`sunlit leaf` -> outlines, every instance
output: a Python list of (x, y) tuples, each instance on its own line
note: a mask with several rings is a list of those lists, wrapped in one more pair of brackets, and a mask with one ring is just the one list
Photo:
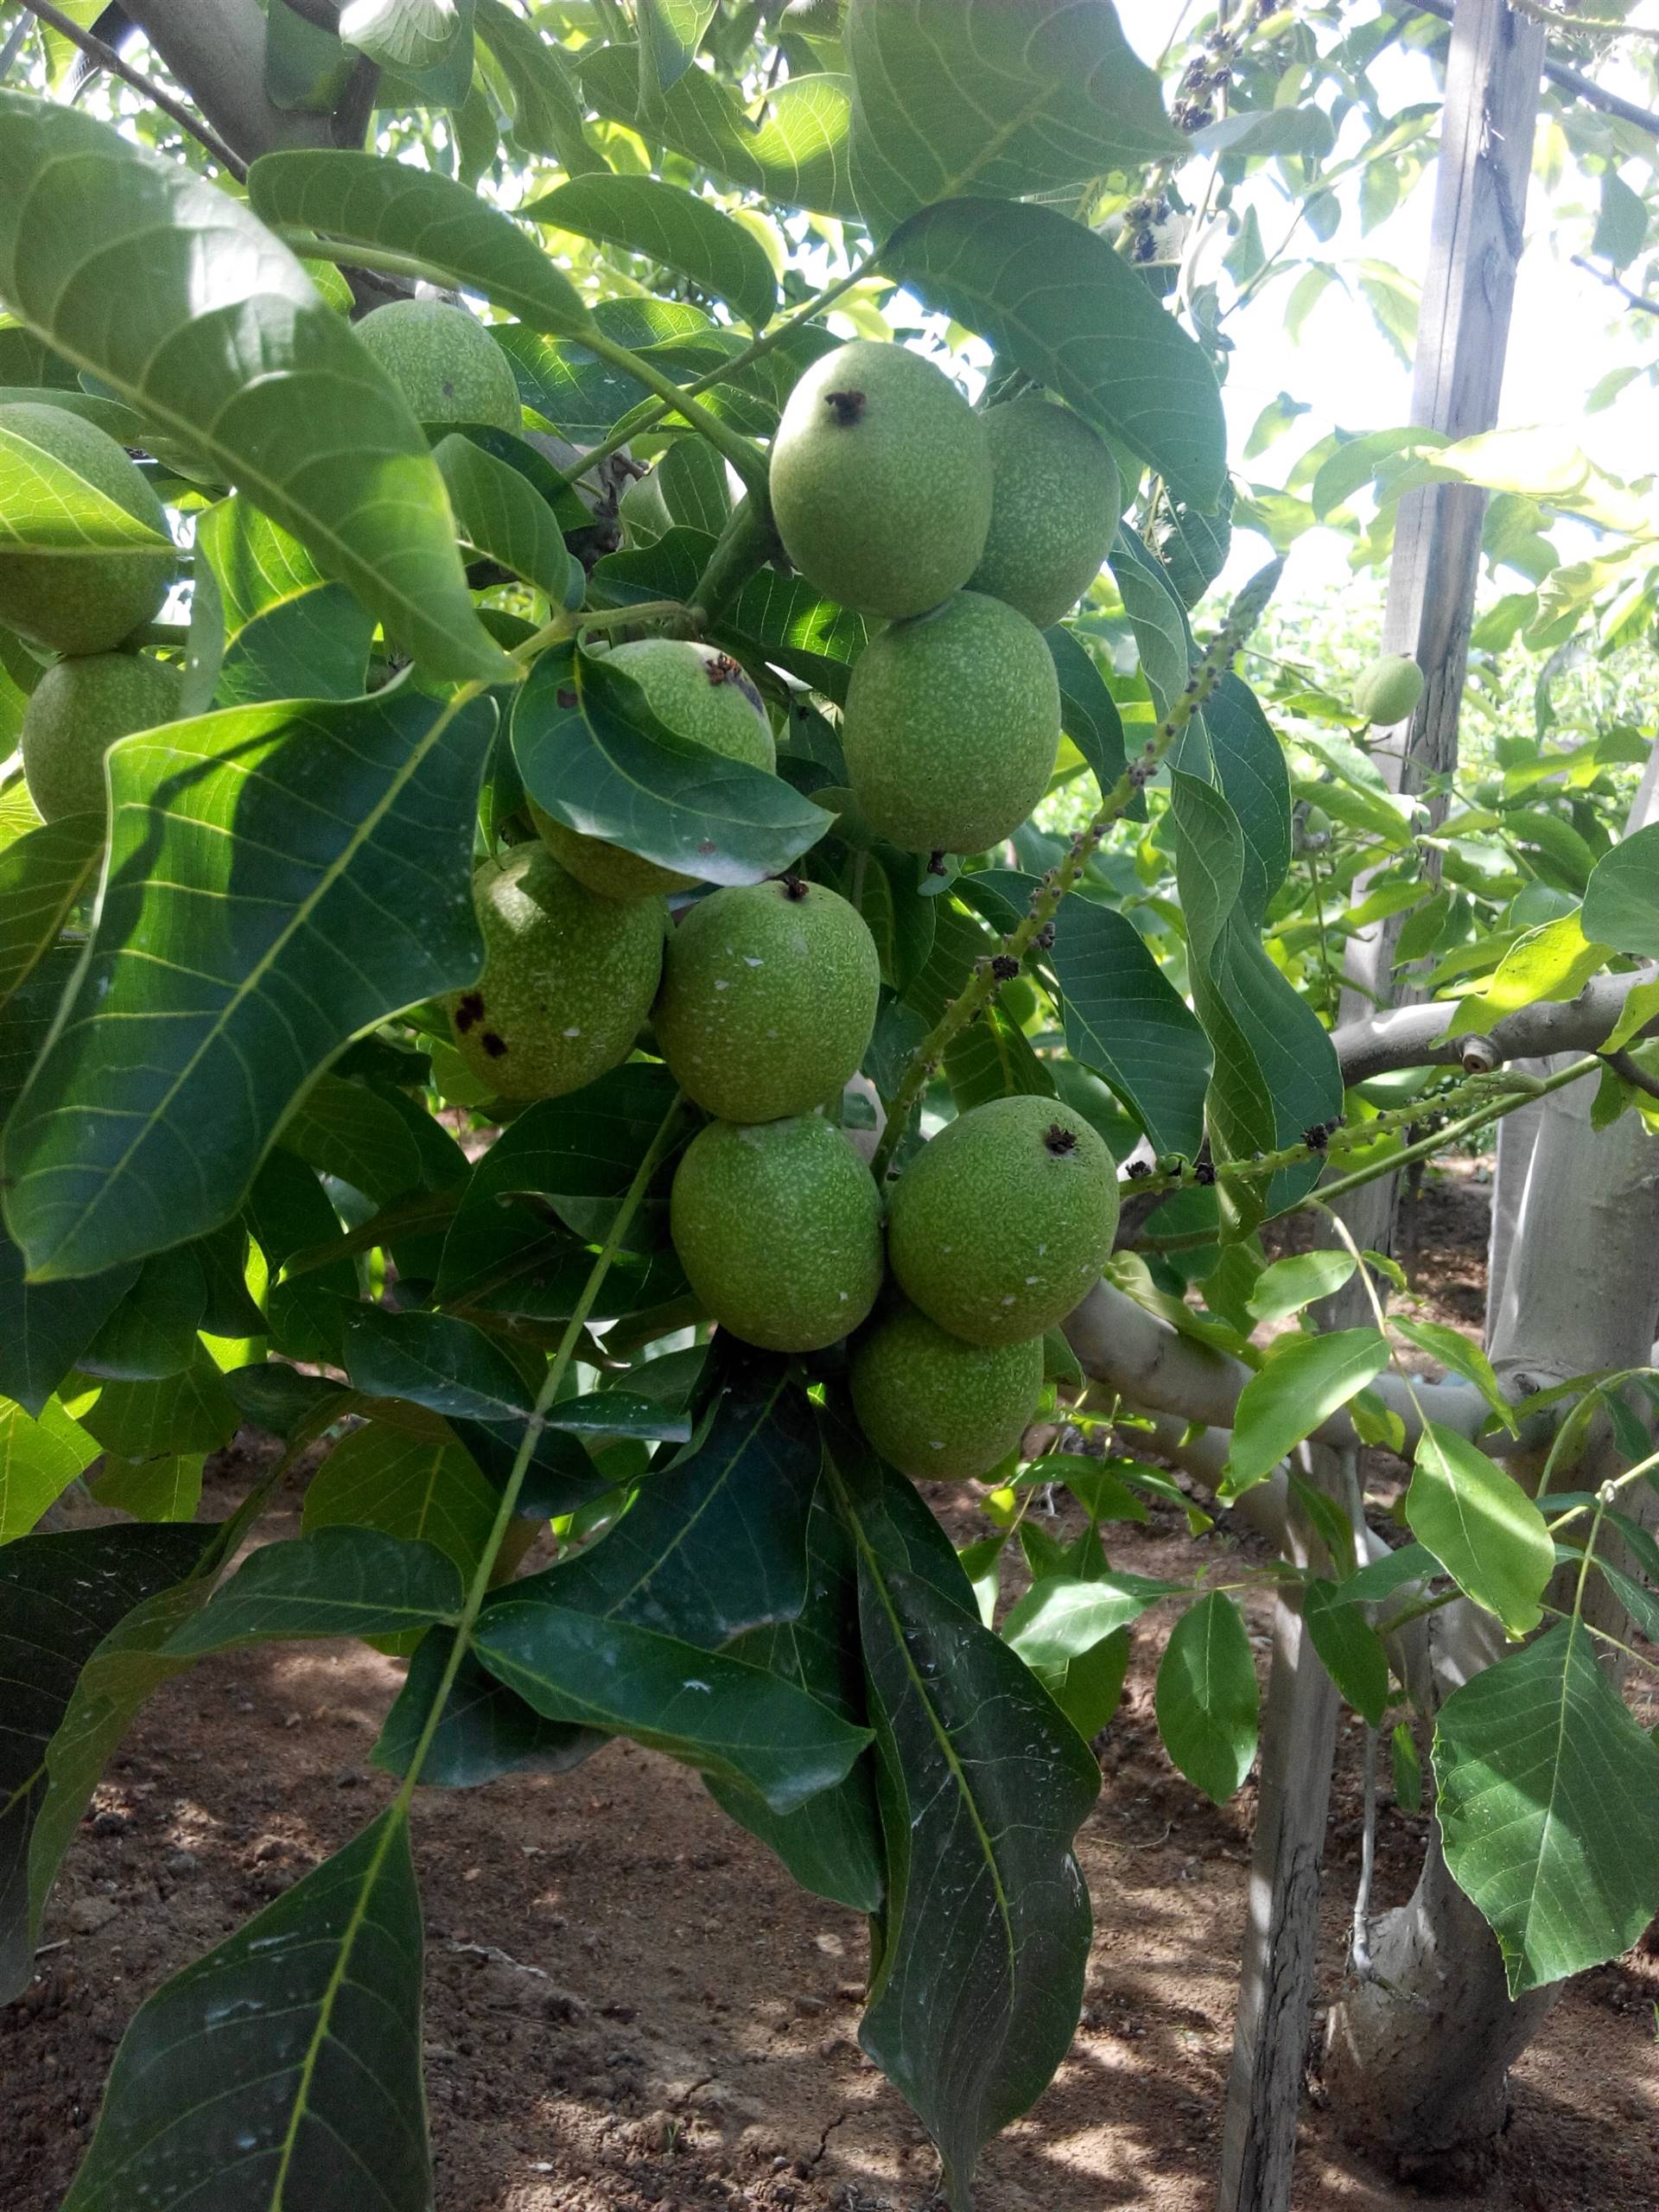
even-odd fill
[(1249, 1640), (1236, 1606), (1226, 1594), (1216, 1590), (1192, 1605), (1177, 1622), (1160, 1665), (1155, 1690), (1155, 1708), (1160, 1732), (1173, 1760), (1185, 1776), (1217, 1803), (1226, 1802), (1241, 1786), (1255, 1758), (1257, 1737), (1258, 1692)]
[(777, 305), (777, 281), (758, 238), (709, 201), (683, 188), (647, 177), (602, 175), (575, 179), (527, 205), (521, 212), (529, 219), (643, 256), (688, 278), (699, 290), (725, 300), (754, 329), (768, 322)]
[(1264, 1366), (1247, 1382), (1237, 1401), (1224, 1494), (1231, 1498), (1265, 1479), (1287, 1453), (1389, 1364), (1389, 1345), (1376, 1327), (1365, 1327), (1296, 1337), (1280, 1344)]
[(1465, 1439), (1436, 1423), (1428, 1422), (1419, 1441), (1404, 1512), (1413, 1533), (1474, 1602), (1497, 1616), (1511, 1636), (1521, 1636), (1536, 1626), (1542, 1616), (1541, 1599), (1555, 1566), (1554, 1549), (1539, 1508), (1513, 1478)]

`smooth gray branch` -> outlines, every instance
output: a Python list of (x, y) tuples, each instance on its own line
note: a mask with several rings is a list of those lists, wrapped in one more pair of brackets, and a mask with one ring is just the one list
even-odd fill
[[(1649, 963), (1629, 974), (1598, 976), (1571, 1001), (1538, 1001), (1497, 1022), (1482, 1040), (1493, 1049), (1489, 1064), (1595, 1050), (1612, 1033), (1630, 989), (1659, 976), (1659, 966)], [(1351, 1085), (1390, 1071), (1415, 1066), (1456, 1065), (1464, 1062), (1464, 1031), (1452, 1026), (1459, 1001), (1441, 1001), (1383, 1010), (1339, 1027), (1332, 1038), (1345, 1083)]]

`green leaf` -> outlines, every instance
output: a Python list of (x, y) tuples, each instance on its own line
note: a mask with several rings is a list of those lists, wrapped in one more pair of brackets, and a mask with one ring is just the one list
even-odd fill
[(931, 308), (976, 330), (1006, 359), (1064, 397), (1086, 423), (1128, 445), (1201, 510), (1214, 506), (1225, 479), (1225, 434), (1218, 386), (1205, 354), (1154, 298), (1140, 275), (1097, 233), (1047, 207), (963, 198), (923, 209), (897, 230), (882, 255), (883, 268)]
[(166, 530), (130, 511), (39, 443), (33, 433), (11, 420), (0, 424), (0, 553), (69, 562), (119, 552), (137, 563), (154, 562), (160, 575), (170, 575), (179, 556)]
[(359, 1527), (326, 1527), (298, 1538), (264, 1544), (252, 1554), (200, 1611), (173, 1634), (164, 1647), (164, 1656), (184, 1658), (270, 1639), (387, 1635), (455, 1620), (465, 1598), (461, 1574), (453, 1560), (434, 1544)]
[[(505, 1486), (531, 1416), (534, 1392), (505, 1351), (474, 1325), (452, 1316), (358, 1305), (345, 1309), (345, 1363), (354, 1387), (372, 1397), (403, 1398), (442, 1415), (497, 1491)], [(538, 1432), (517, 1510), (540, 1517), (569, 1511), (612, 1486), (576, 1440), (551, 1425)]]
[(392, 69), (420, 71), (435, 68), (460, 35), (461, 23), (454, 0), (346, 0), (340, 11), (339, 33), (342, 41), (378, 63)]
[[(301, 539), (328, 575), (349, 586), (435, 677), (457, 681), (499, 677), (510, 672), (469, 601), (436, 469), (407, 404), (285, 249), (234, 199), (175, 162), (157, 158), (75, 109), (0, 92), (0, 294), (29, 327), (161, 429), (189, 442), (264, 512)], [(30, 213), (40, 193), (50, 194), (51, 220)]]
[(1114, 1633), (1063, 1664), (1033, 1670), (1084, 1739), (1091, 1739), (1108, 1726), (1120, 1705), (1133, 1643), (1127, 1627)]
[(468, 888), (475, 798), (494, 718), (487, 701), (454, 711), (406, 687), (369, 701), (235, 709), (119, 741), (108, 756), (115, 810), (97, 928), (57, 1031), (6, 1128), (7, 1221), (37, 1277), (92, 1274), (217, 1226), (236, 1209), (285, 1113), (324, 1060), (353, 1034), (403, 1007), (475, 980), (483, 954)]
[(1480, 1346), (1455, 1329), (1439, 1324), (1396, 1319), (1393, 1323), (1397, 1332), (1455, 1374), (1460, 1375), (1474, 1386), (1511, 1434), (1516, 1430), (1516, 1410), (1505, 1396), (1491, 1364)]
[(469, 438), (452, 433), (435, 448), (435, 458), (444, 478), (461, 539), (477, 551), (544, 592), (555, 607), (563, 605), (575, 569), (555, 512), (517, 470), (492, 455)]
[(777, 776), (712, 753), (671, 732), (653, 715), (638, 683), (628, 674), (572, 644), (554, 646), (543, 654), (515, 702), (512, 723), (514, 753), (528, 793), (556, 819), (582, 834), (600, 837), (663, 865), (715, 883), (754, 883), (779, 872), (829, 830), (832, 818)]
[[(796, 1880), (812, 1893), (868, 1913), (880, 1909), (884, 1891), (883, 1856), (872, 1763), (868, 1754), (855, 1762), (841, 1784), (815, 1795), (790, 1814), (773, 1814), (756, 1794), (710, 1777), (704, 1778), (710, 1795), (728, 1815), (774, 1852)], [(819, 1492), (811, 1507), (807, 1532), (807, 1596), (796, 1618), (751, 1630), (731, 1645), (731, 1654), (795, 1682), (849, 1722), (861, 1723), (864, 1717), (864, 1685), (859, 1641), (855, 1560), (847, 1532)]]
[(607, 168), (603, 156), (587, 141), (582, 124), (582, 109), (565, 68), (576, 59), (550, 41), (503, 0), (475, 0), (475, 29), (510, 88), (513, 110), (512, 137), (523, 153), (556, 157), (569, 175)]
[(1376, 1329), (1367, 1327), (1296, 1337), (1282, 1344), (1243, 1388), (1236, 1412), (1223, 1495), (1230, 1500), (1267, 1478), (1292, 1449), (1384, 1370), (1389, 1362), (1389, 1345)]
[(1478, 1674), (1448, 1699), (1438, 1716), (1433, 1758), (1438, 1792), (1436, 1807), (1448, 1868), (1498, 1937), (1512, 1997), (1614, 1957), (1632, 1945), (1659, 1907), (1659, 1859), (1652, 1843), (1659, 1827), (1659, 1745), (1636, 1722), (1596, 1662), (1588, 1631), (1577, 1623), (1561, 1623), (1532, 1643)]
[(48, 1399), (36, 1420), (10, 1401), (0, 1400), (0, 1545), (27, 1535), (54, 1501), (97, 1456), (97, 1446), (55, 1400)]
[[(791, 76), (773, 89), (757, 129), (737, 92), (710, 73), (692, 67), (665, 91), (659, 111), (649, 119), (649, 133), (694, 162), (779, 206), (803, 207), (855, 220), (859, 211), (852, 189), (848, 144), (851, 118), (851, 86), (846, 77), (825, 74)], [(639, 59), (632, 45), (588, 48), (578, 64), (582, 89), (601, 116), (636, 126)]]
[(305, 1535), (337, 1526), (366, 1529), (437, 1547), (466, 1575), (480, 1560), (495, 1518), (497, 1497), (467, 1453), (445, 1440), (417, 1437), (380, 1421), (371, 1421), (343, 1436), (307, 1486), (302, 1522)]
[(843, 1510), (858, 1553), (859, 1605), (887, 1872), (882, 1942), (860, 2037), (863, 2048), (911, 2102), (938, 2145), (951, 2202), (965, 2205), (980, 2148), (1041, 2094), (1065, 2052), (1076, 2028), (1089, 1949), (1090, 1912), (1071, 1841), (1099, 1794), (1099, 1771), (1083, 1742), (1019, 1657), (978, 1619), (972, 1591), (953, 1554), (936, 1560), (913, 1529), (920, 1499), (900, 1478), (835, 1444)]
[[(513, 1583), (483, 1609), (486, 1623), (498, 1603), (537, 1603), (623, 1620), (712, 1649), (748, 1630), (796, 1619), (807, 1602), (806, 1531), (821, 1457), (810, 1407), (782, 1360), (734, 1361), (702, 1439), (669, 1466), (652, 1472), (608, 1532), (569, 1559)], [(556, 1404), (550, 1417), (563, 1416), (568, 1407)], [(615, 1393), (601, 1393), (592, 1402), (601, 1406)]]
[(195, 581), (184, 704), (193, 711), (280, 699), (346, 699), (362, 694), (374, 619), (342, 585), (331, 582), (298, 541), (240, 496), (217, 502), (197, 518)]
[(1067, 1050), (1075, 1059), (1098, 1071), (1141, 1118), (1156, 1149), (1195, 1157), (1203, 1136), (1204, 1099), (1213, 1065), (1210, 1044), (1198, 1023), (1160, 967), (1143, 936), (1122, 913), (1095, 900), (1075, 897), (1063, 901), (1055, 918), (1052, 964), (1063, 996)]
[(605, 175), (575, 179), (528, 203), (521, 212), (526, 218), (645, 257), (688, 278), (698, 289), (726, 301), (753, 329), (762, 329), (777, 308), (777, 280), (759, 238), (710, 202), (678, 186), (646, 177)]
[(1395, 1725), (1390, 1734), (1391, 1770), (1394, 1793), (1400, 1808), (1409, 1814), (1421, 1811), (1422, 1802), (1421, 1764), (1409, 1721), (1402, 1721)]
[(1329, 151), (1333, 140), (1331, 118), (1317, 106), (1287, 106), (1239, 110), (1189, 135), (1189, 145), (1198, 153), (1260, 157), (1272, 156), (1318, 156)]
[(115, 1381), (105, 1385), (82, 1424), (103, 1447), (129, 1458), (149, 1458), (175, 1452), (212, 1451), (228, 1440), (238, 1425), (238, 1413), (212, 1358), (199, 1347), (188, 1368), (158, 1380)]
[(944, 1052), (944, 1071), (957, 1114), (966, 1113), (980, 1103), (1010, 1096), (1053, 1096), (1053, 1080), (1021, 1030), (994, 1007), (978, 1020), (950, 1039)]
[(1595, 863), (1585, 896), (1581, 920), (1586, 937), (1644, 958), (1659, 957), (1659, 823), (1624, 838)]
[(1538, 1506), (1507, 1472), (1458, 1433), (1430, 1421), (1420, 1439), (1404, 1510), (1408, 1525), (1469, 1598), (1498, 1618), (1510, 1635), (1519, 1637), (1536, 1627), (1542, 1616), (1541, 1599), (1555, 1567), (1554, 1549)]
[(0, 1676), (7, 1684), (7, 1723), (0, 1732), (0, 2003), (9, 2003), (25, 1989), (34, 1972), (34, 1951), (47, 1890), (101, 1767), (101, 1756), (85, 1777), (85, 1791), (55, 1817), (56, 1839), (33, 1840), (54, 1782), (61, 1789), (65, 1775), (48, 1773), (48, 1751), (75, 1698), (83, 1669), (105, 1639), (148, 1601), (179, 1585), (200, 1560), (215, 1532), (207, 1529), (156, 1528), (122, 1524), (29, 1538), (0, 1550)]
[(1183, 144), (1164, 113), (1157, 79), (1126, 42), (1115, 9), (1104, 0), (1082, 10), (1052, 0), (919, 0), (898, 7), (885, 0), (850, 0), (844, 34), (854, 85), (853, 171), (861, 211), (879, 236), (918, 208), (971, 191), (1011, 200), (1074, 189), (1110, 170), (1135, 170), (1177, 155)]
[(532, 1600), (509, 1599), (486, 1608), (474, 1645), (482, 1664), (544, 1716), (620, 1733), (724, 1779), (755, 1790), (772, 1811), (785, 1814), (844, 1778), (870, 1737), (793, 1683), (749, 1663), (613, 1618), (596, 1617)]
[(1005, 1640), (1033, 1667), (1058, 1666), (1077, 1656), (1131, 1623), (1161, 1599), (1183, 1593), (1186, 1586), (1114, 1571), (1084, 1582), (1065, 1575), (1036, 1580), (1010, 1611), (1002, 1630)]
[(264, 2212), (281, 2202), (322, 2209), (372, 2196), (387, 2212), (426, 2212), (433, 2199), (421, 2070), (422, 1923), (404, 1810), (395, 1806), (227, 1940), (162, 1986), (137, 2011), (118, 2052), (92, 2145), (65, 2202), (64, 2212), (98, 2212), (118, 2201), (174, 2212), (193, 2195), (222, 2212)]
[[(1085, 760), (1103, 796), (1116, 784), (1126, 766), (1122, 715), (1097, 666), (1072, 632), (1058, 623), (1044, 632), (1060, 684), (1063, 730)], [(1144, 795), (1138, 795), (1130, 810), (1131, 818), (1145, 818)]]
[(1413, 1541), (1377, 1557), (1338, 1586), (1344, 1603), (1377, 1602), (1409, 1582), (1429, 1580), (1440, 1572), (1438, 1561), (1424, 1545)]
[(1356, 1270), (1353, 1257), (1344, 1250), (1320, 1250), (1291, 1255), (1269, 1264), (1257, 1278), (1246, 1303), (1249, 1313), (1259, 1324), (1267, 1324), (1300, 1312), (1311, 1304), (1332, 1294), (1351, 1279)]
[(1611, 163), (1602, 174), (1599, 212), (1591, 245), (1591, 253), (1605, 257), (1615, 270), (1624, 268), (1638, 256), (1645, 240), (1649, 222), (1649, 207), (1641, 194), (1626, 183)]
[(692, 63), (697, 48), (717, 10), (717, 0), (636, 0), (635, 17), (638, 27), (639, 66), (639, 99), (640, 115), (647, 118), (658, 111), (663, 93), (678, 80)]
[(116, 1381), (156, 1381), (180, 1375), (195, 1360), (197, 1332), (202, 1327), (207, 1297), (207, 1278), (194, 1246), (186, 1244), (151, 1256), (143, 1263), (131, 1289), (82, 1352), (79, 1363), (86, 1373)]
[(0, 848), (0, 1007), (53, 944), (93, 874), (104, 849), (103, 814), (65, 814), (58, 822), (44, 823)]
[(21, 1249), (10, 1237), (0, 1236), (0, 1395), (14, 1400), (35, 1420), (83, 1351), (137, 1278), (137, 1262), (100, 1274), (48, 1284), (28, 1284)]
[(270, 153), (253, 162), (248, 175), (249, 203), (268, 224), (302, 227), (346, 241), (408, 254), (450, 276), (456, 287), (482, 295), (534, 329), (555, 335), (575, 336), (589, 327), (588, 310), (569, 279), (509, 217), (447, 177), (371, 152), (296, 150)]
[(1154, 1702), (1160, 1733), (1173, 1763), (1185, 1777), (1218, 1804), (1227, 1802), (1242, 1784), (1255, 1758), (1257, 1738), (1258, 1690), (1249, 1637), (1236, 1605), (1224, 1593), (1214, 1591), (1189, 1607), (1175, 1625), (1158, 1671)]
[(133, 1460), (106, 1454), (101, 1471), (89, 1486), (99, 1503), (117, 1508), (145, 1522), (193, 1522), (200, 1505), (205, 1454), (194, 1453)]
[(416, 1141), (391, 1100), (364, 1085), (325, 1073), (310, 1085), (283, 1122), (277, 1142), (319, 1172), (334, 1175), (382, 1206), (425, 1182), (422, 1155)]
[(1381, 1726), (1389, 1700), (1389, 1662), (1382, 1639), (1337, 1585), (1317, 1577), (1306, 1585), (1303, 1597), (1303, 1618), (1315, 1649), (1338, 1691), (1373, 1728)]
[[(423, 1787), (471, 1788), (508, 1774), (563, 1772), (579, 1764), (609, 1738), (604, 1732), (543, 1718), (468, 1654), (461, 1659), (421, 1768)], [(401, 1777), (406, 1774), (446, 1670), (454, 1639), (448, 1630), (437, 1630), (423, 1637), (411, 1657), (404, 1683), (392, 1706), (372, 1754), (373, 1764)]]

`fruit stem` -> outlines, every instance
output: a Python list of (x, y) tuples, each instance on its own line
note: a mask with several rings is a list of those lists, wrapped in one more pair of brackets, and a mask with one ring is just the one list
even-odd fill
[(950, 1041), (995, 998), (1001, 987), (997, 962), (1021, 962), (1039, 934), (1047, 926), (1065, 894), (1079, 880), (1109, 828), (1125, 814), (1173, 745), (1229, 672), (1238, 648), (1255, 627), (1280, 579), (1285, 563), (1278, 558), (1257, 573), (1238, 593), (1226, 620), (1192, 671), (1185, 687), (1136, 759), (1125, 767), (1089, 824), (1072, 839), (1069, 855), (1041, 880), (1026, 916), (1004, 938), (995, 958), (980, 959), (963, 990), (945, 1007), (935, 1026), (911, 1055), (887, 1113), (886, 1128), (871, 1161), (878, 1184), (884, 1179), (926, 1084), (940, 1065)]
[(745, 582), (779, 550), (779, 543), (766, 503), (746, 497), (734, 507), (691, 594), (692, 611), (701, 627), (717, 617)]
[[(584, 332), (582, 342), (594, 353), (641, 383), (716, 448), (734, 467), (751, 496), (765, 505), (767, 470), (766, 456), (761, 448), (718, 419), (643, 357), (608, 338), (595, 327)], [(584, 467), (592, 466), (591, 454), (584, 461)]]

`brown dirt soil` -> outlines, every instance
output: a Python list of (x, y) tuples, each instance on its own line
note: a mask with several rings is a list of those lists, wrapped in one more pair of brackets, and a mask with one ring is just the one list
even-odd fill
[[(865, 1933), (856, 1916), (800, 1893), (760, 1847), (726, 1822), (690, 1773), (626, 1745), (612, 1745), (576, 1772), (420, 1800), (416, 1851), (428, 1917), (427, 2069), (440, 2212), (619, 2212), (746, 2205), (803, 2212), (919, 2212), (932, 2202), (933, 2158), (919, 2126), (856, 2049)], [(152, 1703), (113, 1766), (64, 1868), (34, 1987), (0, 2021), (0, 2212), (52, 2212), (87, 2139), (116, 2040), (141, 1998), (348, 1839), (391, 1794), (367, 1757), (398, 1669), (366, 1649), (315, 1645), (226, 1656), (175, 1681)], [(1097, 1919), (1082, 2030), (1053, 2086), (985, 2156), (980, 2212), (1204, 2212), (1213, 2190), (1246, 1889), (1254, 1787), (1217, 1810), (1175, 1776), (1159, 1746), (1150, 1704), (1160, 1632), (1141, 1636), (1123, 1707), (1102, 1741), (1104, 1790), (1078, 1841)], [(1659, 1961), (1640, 1954), (1577, 1980), (1516, 2072), (1514, 2118), (1492, 2173), (1476, 2190), (1438, 2200), (1457, 2212), (1651, 2212), (1659, 2203)], [(1463, 1172), (1425, 1193), (1410, 1269), (1427, 1314), (1469, 1325), (1466, 1294), (1478, 1282), (1484, 1192)], [(1397, 2212), (1422, 2200), (1354, 2166), (1341, 2151), (1332, 2114), (1306, 2106), (1294, 2200), (1298, 2211)], [(1338, 1988), (1359, 1835), (1358, 1723), (1345, 1727), (1325, 1871), (1320, 2002)], [(1111, 1531), (1116, 1565), (1176, 1577), (1213, 1558), (1218, 1537), (1192, 1541), (1179, 1514), (1159, 1510), (1147, 1528)], [(1378, 1908), (1409, 1894), (1427, 1826), (1386, 1802), (1379, 1828)], [(248, 1457), (225, 1454), (207, 1510), (219, 1512), (247, 1483)], [(986, 1526), (968, 1497), (937, 1498), (958, 1542)], [(266, 1523), (271, 1536), (295, 1532), (293, 1505)]]

